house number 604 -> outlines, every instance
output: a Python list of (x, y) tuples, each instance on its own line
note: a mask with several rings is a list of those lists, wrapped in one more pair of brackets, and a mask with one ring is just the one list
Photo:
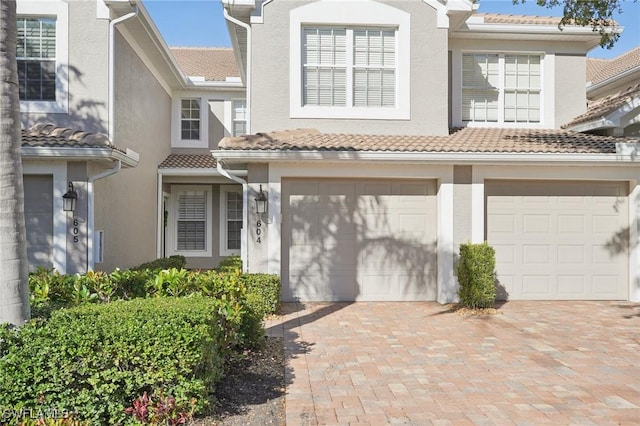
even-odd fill
[(256, 242), (259, 243), (263, 242), (262, 241), (262, 224), (261, 220), (258, 220), (256, 223), (256, 232), (257, 238)]

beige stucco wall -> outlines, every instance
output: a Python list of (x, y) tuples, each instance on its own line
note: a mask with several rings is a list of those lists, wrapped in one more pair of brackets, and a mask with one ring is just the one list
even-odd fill
[(453, 190), (454, 194), (453, 200), (454, 230), (453, 235), (454, 251), (457, 257), (459, 251), (459, 245), (471, 241), (472, 235), (471, 223), (472, 213), (472, 166), (459, 166), (454, 166), (454, 186)]
[(141, 154), (137, 168), (124, 169), (115, 175), (95, 182), (95, 212), (96, 230), (104, 230), (104, 255), (108, 262), (96, 265), (97, 269), (111, 270), (116, 267), (127, 268), (156, 258), (157, 187), (157, 166), (170, 152), (170, 132), (171, 102), (170, 97), (124, 39), (117, 33), (116, 40), (115, 93), (115, 145), (131, 148)]
[(85, 131), (107, 133), (108, 99), (108, 20), (96, 19), (96, 1), (68, 1), (68, 7), (69, 30), (68, 57), (69, 65), (68, 70), (61, 70), (68, 75), (69, 99), (69, 113), (52, 113), (48, 114), (38, 113), (22, 114), (22, 125), (26, 128), (37, 122), (52, 123), (61, 126), (84, 130)]
[(580, 76), (586, 75), (586, 59), (584, 55), (555, 53), (555, 105), (556, 127), (562, 126), (586, 111), (586, 92), (584, 80)]
[[(293, 128), (308, 127), (316, 128), (324, 132), (420, 134), (447, 135), (447, 29), (437, 29), (435, 9), (423, 2), (406, 0), (395, 0), (382, 2), (411, 14), (410, 106), (411, 120), (313, 119), (291, 119), (289, 113), (289, 98), (290, 94), (289, 67), (300, 65), (290, 63), (290, 11), (294, 8), (313, 2), (307, 1), (296, 1), (272, 2), (264, 9), (264, 24), (253, 24), (253, 46), (252, 50), (253, 70), (251, 82), (252, 124), (251, 133)], [(355, 25), (359, 17), (353, 16)]]

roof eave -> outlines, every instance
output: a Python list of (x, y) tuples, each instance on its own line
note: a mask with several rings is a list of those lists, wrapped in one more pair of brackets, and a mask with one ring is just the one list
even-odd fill
[(590, 84), (592, 83), (588, 81), (586, 90), (588, 95), (596, 95), (600, 90), (605, 88), (610, 85), (614, 84), (625, 79), (633, 79), (633, 78), (637, 72), (637, 76), (640, 80), (640, 65), (637, 65), (611, 77), (604, 80), (595, 84)]
[(640, 161), (639, 155), (627, 152), (602, 154), (528, 153), (446, 152), (382, 151), (329, 151), (307, 150), (275, 151), (255, 150), (216, 150), (211, 152), (219, 160), (231, 163), (240, 162), (286, 162), (306, 160), (311, 161), (381, 162), (430, 163), (481, 164), (503, 164), (507, 163), (524, 164), (543, 164), (592, 165), (632, 165), (637, 166)]
[(139, 154), (129, 149), (125, 152), (113, 148), (103, 147), (87, 147), (83, 148), (73, 147), (51, 147), (21, 146), (21, 154), (23, 158), (32, 159), (45, 159), (72, 160), (76, 161), (81, 160), (89, 161), (102, 160), (121, 161), (123, 166), (132, 168), (137, 166), (139, 162)]

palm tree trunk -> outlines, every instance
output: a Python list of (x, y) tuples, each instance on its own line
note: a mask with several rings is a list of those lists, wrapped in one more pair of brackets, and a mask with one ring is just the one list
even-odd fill
[(24, 211), (24, 201), (22, 167), (20, 151), (21, 143), (21, 131), (16, 54), (17, 20), (15, 0), (0, 0), (0, 323), (7, 322), (16, 325), (22, 325), (30, 316)]

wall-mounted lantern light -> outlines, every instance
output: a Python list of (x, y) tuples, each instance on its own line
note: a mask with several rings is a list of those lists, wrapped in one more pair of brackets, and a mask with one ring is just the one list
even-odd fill
[(63, 196), (63, 210), (66, 212), (75, 212), (76, 202), (78, 198), (78, 193), (74, 189), (73, 182), (68, 182), (68, 190)]
[(260, 185), (260, 189), (255, 199), (256, 207), (256, 213), (259, 214), (263, 214), (267, 212), (268, 199), (265, 193), (262, 189), (262, 185)]

